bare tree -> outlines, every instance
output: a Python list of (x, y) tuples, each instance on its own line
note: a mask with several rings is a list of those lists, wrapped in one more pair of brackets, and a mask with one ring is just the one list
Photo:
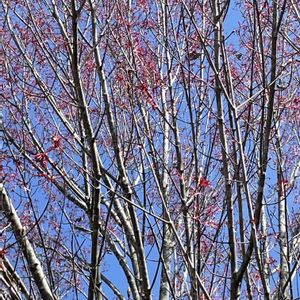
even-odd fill
[(230, 299), (296, 299), (300, 294), (297, 289), (299, 269), (299, 189), (296, 184), (299, 177), (299, 72), (299, 0), (252, 1), (190, 0), (127, 1), (73, 0), (15, 1), (1, 0), (0, 94), (1, 124), (1, 184), (0, 289), (12, 299)]

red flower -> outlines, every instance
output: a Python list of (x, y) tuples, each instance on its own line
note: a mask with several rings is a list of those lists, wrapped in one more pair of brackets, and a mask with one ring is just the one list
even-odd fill
[(207, 187), (210, 183), (210, 181), (205, 179), (205, 178), (201, 176), (199, 180), (199, 186), (202, 187)]
[(288, 187), (289, 185), (289, 181), (284, 179), (284, 180), (279, 181), (278, 184), (280, 186)]
[(38, 162), (43, 166), (41, 167), (46, 167), (49, 160), (47, 153), (39, 153), (35, 155), (35, 158), (37, 162)]
[(148, 90), (148, 88), (146, 84), (142, 83), (138, 88), (140, 89), (142, 93), (146, 94), (146, 99), (147, 103), (149, 103), (152, 107), (153, 110), (157, 109), (158, 107), (156, 102), (151, 94)]
[(56, 135), (52, 137), (53, 146), (52, 149), (61, 149), (61, 140), (62, 140), (61, 136), (58, 136)]
[(153, 98), (149, 98), (151, 99), (148, 99), (148, 101), (151, 105), (153, 110), (157, 109), (158, 108), (157, 104)]
[(7, 249), (0, 249), (0, 258), (4, 258), (7, 253)]

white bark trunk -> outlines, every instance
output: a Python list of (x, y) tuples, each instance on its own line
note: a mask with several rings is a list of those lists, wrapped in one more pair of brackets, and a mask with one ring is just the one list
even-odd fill
[(23, 252), (25, 258), (27, 262), (33, 278), (43, 300), (54, 300), (56, 299), (51, 290), (48, 283), (46, 276), (43, 271), (42, 266), (39, 260), (36, 255), (34, 250), (28, 238), (27, 238), (25, 229), (22, 225), (19, 217), (10, 199), (7, 194), (5, 189), (1, 185), (0, 190), (0, 202), (5, 214), (9, 221), (12, 225), (12, 229), (20, 248)]

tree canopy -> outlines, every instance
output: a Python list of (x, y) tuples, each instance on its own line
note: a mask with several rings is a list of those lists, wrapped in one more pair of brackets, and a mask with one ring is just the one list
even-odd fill
[(249, 1), (207, 0), (38, 0), (0, 0), (0, 108), (1, 112), (0, 151), (0, 206), (1, 210), (0, 263), (0, 293), (9, 294), (12, 299), (135, 299), (295, 299), (300, 296), (299, 284), (300, 234), (299, 201), (300, 137), (299, 132), (300, 0)]

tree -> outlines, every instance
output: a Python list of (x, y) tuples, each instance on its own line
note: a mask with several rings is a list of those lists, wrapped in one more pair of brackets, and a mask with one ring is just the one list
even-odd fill
[(300, 10), (298, 0), (248, 1), (195, 0), (121, 1), (72, 0), (16, 1), (1, 0), (1, 141), (1, 175), (2, 249), (0, 253), (2, 278), (11, 299), (240, 299), (292, 299), (300, 296), (297, 289), (299, 270), (299, 190), (297, 183), (300, 168), (299, 151), (299, 36)]

